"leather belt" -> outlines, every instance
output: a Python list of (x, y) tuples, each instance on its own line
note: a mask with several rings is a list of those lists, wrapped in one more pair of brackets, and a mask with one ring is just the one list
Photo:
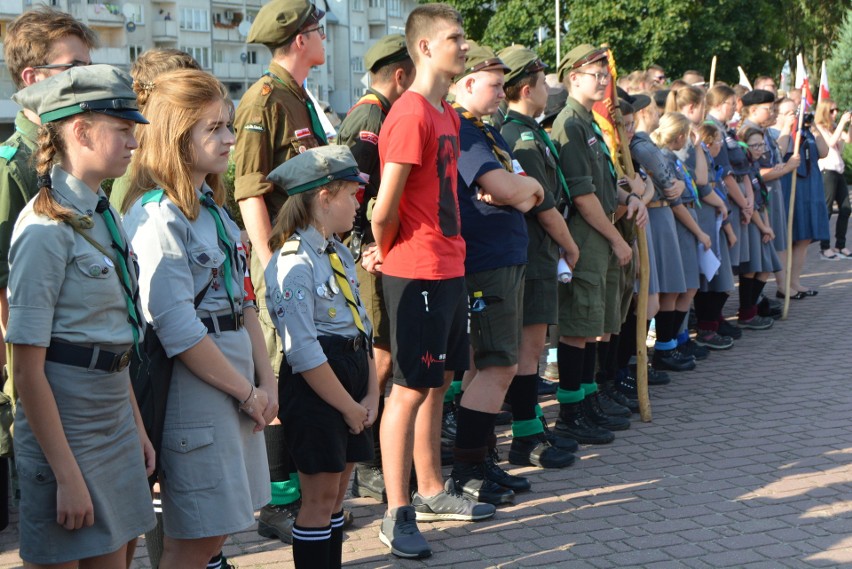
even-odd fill
[(129, 365), (133, 347), (121, 353), (117, 353), (97, 348), (88, 347), (57, 341), (51, 343), (46, 352), (46, 360), (72, 366), (98, 370), (113, 373), (121, 371)]
[(671, 206), (669, 201), (665, 199), (661, 199), (661, 200), (652, 201), (647, 204), (645, 208), (652, 208), (667, 207)]
[(209, 333), (214, 334), (227, 331), (235, 331), (244, 327), (244, 316), (242, 312), (236, 315), (236, 317), (232, 314), (227, 314), (219, 316), (215, 315), (201, 318), (201, 322), (205, 325)]
[(327, 348), (332, 350), (336, 349), (346, 351), (351, 351), (356, 352), (367, 347), (365, 338), (360, 334), (353, 338), (348, 338), (340, 336), (320, 336), (317, 338), (323, 348)]
[(682, 206), (683, 205), (688, 208), (693, 209), (695, 208), (695, 203), (692, 201), (688, 201), (690, 202), (682, 202)]

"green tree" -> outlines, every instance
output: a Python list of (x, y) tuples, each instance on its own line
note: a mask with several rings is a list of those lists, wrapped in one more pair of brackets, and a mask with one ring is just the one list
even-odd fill
[[(492, 1), (474, 0), (446, 0), (446, 3), (454, 7), (461, 13), (467, 38), (479, 42), (483, 36), (490, 20), (494, 15), (499, 4), (499, 0)], [(420, 0), (420, 3), (427, 3), (434, 0)]]
[(847, 10), (837, 35), (837, 39), (833, 47), (832, 55), (826, 64), (830, 80), (831, 95), (834, 100), (841, 108), (848, 109), (852, 108), (852, 67), (849, 63), (852, 59), (852, 10)]
[[(519, 44), (536, 50), (541, 58), (551, 68), (547, 71), (555, 71), (556, 67), (555, 32), (554, 26), (555, 20), (554, 0), (504, 0), (499, 9), (491, 19), (484, 33), (483, 42), (496, 50), (515, 44)], [(540, 44), (538, 35), (539, 27), (547, 30), (547, 37), (542, 39)]]

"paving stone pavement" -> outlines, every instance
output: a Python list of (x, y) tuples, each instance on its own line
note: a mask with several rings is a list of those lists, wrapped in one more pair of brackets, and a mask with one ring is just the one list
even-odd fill
[[(669, 386), (652, 387), (653, 422), (641, 423), (638, 419), (610, 445), (582, 447), (577, 464), (562, 471), (512, 467), (511, 472), (531, 476), (534, 491), (518, 496), (515, 505), (500, 508), (493, 519), (478, 523), (444, 522), (420, 525), (435, 553), (425, 561), (402, 561), (391, 556), (377, 538), (378, 521), (384, 510), (371, 499), (349, 499), (345, 505), (356, 514), (355, 528), (347, 533), (343, 548), (346, 567), (568, 567), (572, 569), (643, 568), (745, 568), (852, 567), (852, 372), (847, 355), (852, 346), (846, 324), (852, 312), (852, 261), (819, 262), (815, 244), (809, 251), (803, 284), (819, 289), (819, 296), (791, 302), (790, 317), (767, 331), (747, 331), (730, 352), (714, 353), (693, 372), (674, 375)], [(241, 569), (293, 567), (290, 546), (260, 538), (254, 528), (228, 538), (224, 553)], [(19, 567), (15, 522), (0, 534), (0, 568)], [(149, 568), (143, 539), (133, 567)], [(552, 422), (558, 408), (552, 396), (542, 404)], [(505, 429), (500, 440), (504, 456), (509, 452)], [(725, 313), (732, 315), (736, 304), (732, 298)], [(775, 295), (774, 283), (768, 284), (767, 294)]]

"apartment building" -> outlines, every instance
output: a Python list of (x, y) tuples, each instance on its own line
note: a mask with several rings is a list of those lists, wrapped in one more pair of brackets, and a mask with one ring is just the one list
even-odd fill
[[(93, 28), (100, 36), (101, 46), (93, 54), (93, 62), (110, 64), (127, 69), (139, 54), (152, 47), (169, 47), (183, 50), (194, 56), (204, 68), (223, 81), (236, 101), (264, 72), (272, 56), (264, 46), (246, 44), (245, 40), (252, 23), (264, 1), (258, 0), (115, 0), (107, 4), (94, 0), (45, 0), (48, 4), (70, 13)], [(321, 100), (329, 102), (338, 114), (344, 114), (361, 95), (365, 87), (363, 55), (375, 41), (388, 33), (404, 33), (405, 18), (416, 4), (416, 0), (315, 0), (326, 12), (327, 60), (325, 65), (313, 69), (308, 79), (308, 88)], [(15, 89), (5, 65), (0, 65), (0, 137), (10, 132), (17, 107), (9, 98)], [(5, 37), (7, 24), (18, 15), (38, 4), (32, 0), (0, 0), (0, 42)]]

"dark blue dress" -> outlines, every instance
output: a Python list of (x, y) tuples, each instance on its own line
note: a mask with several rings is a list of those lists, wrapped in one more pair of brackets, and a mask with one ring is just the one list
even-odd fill
[[(822, 176), (818, 164), (819, 154), (813, 134), (805, 129), (800, 150), (801, 162), (796, 172), (797, 178), (795, 204), (793, 220), (793, 241), (811, 240), (816, 241), (829, 239), (829, 223), (825, 201)], [(792, 173), (781, 178), (785, 204), (789, 207), (791, 191)], [(789, 153), (785, 157), (785, 161), (793, 154)]]

